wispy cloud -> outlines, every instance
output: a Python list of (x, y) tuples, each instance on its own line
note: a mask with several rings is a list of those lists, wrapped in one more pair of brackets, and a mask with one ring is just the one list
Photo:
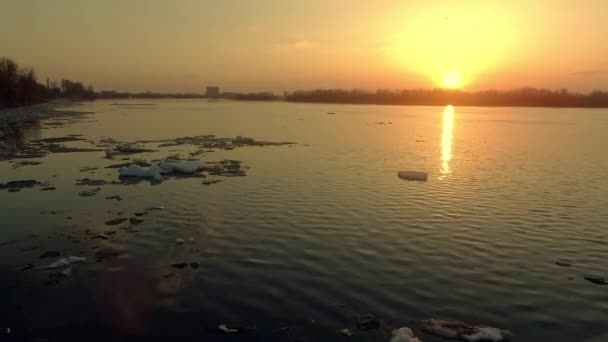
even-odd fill
[(596, 76), (606, 74), (608, 73), (608, 70), (604, 69), (595, 69), (593, 70), (583, 70), (571, 73), (574, 75), (579, 76)]
[(315, 47), (316, 45), (315, 43), (309, 40), (299, 40), (297, 41), (291, 42), (289, 45), (289, 47), (293, 49), (300, 50), (309, 49)]

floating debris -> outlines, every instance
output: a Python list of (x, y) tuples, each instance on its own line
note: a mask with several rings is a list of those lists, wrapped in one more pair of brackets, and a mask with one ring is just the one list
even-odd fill
[(52, 187), (47, 187), (41, 188), (41, 191), (51, 191), (56, 190), (56, 187), (54, 187), (50, 186)]
[(421, 340), (414, 336), (414, 334), (410, 328), (406, 327), (401, 327), (401, 328), (393, 330), (392, 332), (392, 336), (390, 342), (421, 342)]
[(93, 189), (85, 190), (78, 192), (78, 194), (79, 196), (84, 197), (89, 197), (93, 196), (97, 194), (97, 192), (101, 190), (101, 188), (97, 188)]
[(22, 266), (21, 270), (24, 271), (28, 270), (33, 268), (35, 266), (32, 264), (26, 264)]
[(584, 279), (592, 283), (599, 285), (608, 285), (608, 279), (601, 277), (589, 276), (585, 276)]
[(177, 238), (176, 240), (176, 244), (179, 245), (184, 244), (185, 240), (184, 242), (184, 239), (180, 238)]
[(488, 326), (475, 326), (460, 322), (434, 319), (429, 319), (421, 321), (421, 327), (423, 331), (439, 337), (454, 339), (458, 339), (471, 342), (482, 341), (489, 341), (496, 342), (507, 341), (510, 335), (508, 331)]
[(221, 180), (213, 179), (209, 179), (211, 180), (203, 180), (202, 183), (204, 185), (210, 185), (215, 184), (221, 182)]
[(195, 243), (195, 238), (193, 237), (189, 237), (188, 239), (188, 243), (189, 242), (193, 244)]
[(189, 265), (192, 269), (196, 269), (199, 268), (200, 264), (196, 262), (190, 262)]
[(133, 225), (138, 225), (144, 222), (145, 221), (140, 219), (134, 218), (129, 218), (129, 222)]
[(127, 218), (117, 218), (105, 222), (105, 224), (110, 226), (115, 225), (121, 224), (122, 223), (128, 220)]
[(113, 200), (122, 201), (122, 200), (121, 196), (115, 195), (116, 196), (111, 196), (104, 198), (108, 200)]
[(399, 172), (398, 173), (398, 177), (402, 179), (413, 181), (427, 181), (428, 177), (428, 173), (419, 171), (401, 171)]
[(179, 268), (177, 269), (182, 269), (188, 266), (188, 263), (175, 263), (170, 265), (172, 266), (170, 267)]
[(570, 267), (573, 265), (567, 262), (560, 261), (556, 261), (555, 263), (557, 266), (564, 267)]

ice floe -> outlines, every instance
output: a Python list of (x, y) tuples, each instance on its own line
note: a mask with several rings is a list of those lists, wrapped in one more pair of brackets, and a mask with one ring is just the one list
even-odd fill
[(405, 327), (401, 327), (401, 328), (393, 330), (392, 332), (392, 336), (390, 342), (421, 342), (421, 340), (414, 336), (414, 334), (410, 328)]
[(59, 268), (66, 267), (74, 263), (81, 263), (86, 262), (86, 257), (68, 256), (70, 257), (62, 258), (46, 266), (42, 267), (44, 269), (54, 269)]

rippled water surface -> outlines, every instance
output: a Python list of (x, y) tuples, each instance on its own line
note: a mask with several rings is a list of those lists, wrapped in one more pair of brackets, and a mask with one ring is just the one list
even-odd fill
[[(217, 149), (199, 156), (203, 161), (240, 160), (246, 168), (246, 177), (224, 177), (220, 183), (205, 187), (198, 178), (171, 179), (158, 184), (104, 184), (97, 195), (83, 198), (76, 194), (87, 187), (74, 185), (77, 178), (118, 180), (116, 170), (104, 167), (117, 162), (105, 159), (103, 152), (56, 153), (35, 160), (43, 164), (17, 167), (9, 161), (0, 162), (0, 183), (20, 179), (35, 179), (56, 186), (56, 190), (25, 189), (15, 193), (0, 190), (0, 324), (29, 337), (54, 337), (58, 340), (96, 339), (177, 336), (183, 340), (388, 341), (392, 327), (410, 326), (426, 341), (436, 341), (416, 328), (419, 319), (442, 318), (491, 325), (511, 330), (515, 341), (608, 341), (608, 287), (590, 283), (583, 276), (608, 277), (608, 137), (608, 113), (604, 110), (569, 109), (366, 106), (183, 100), (136, 101), (151, 106), (121, 106), (107, 100), (80, 104), (69, 109), (95, 112), (64, 126), (37, 125), (22, 134), (25, 140), (81, 134), (95, 142), (107, 137), (122, 141), (153, 140), (208, 134), (224, 137), (246, 136), (265, 141), (292, 141), (295, 145)], [(87, 257), (87, 263), (74, 265), (71, 277), (46, 286), (47, 272), (38, 268), (56, 259), (37, 259), (46, 250)], [(164, 210), (150, 211), (136, 227), (104, 225), (115, 217), (128, 217), (151, 206), (164, 206)], [(175, 145), (131, 157), (152, 160), (176, 154), (186, 158), (192, 147)], [(382, 330), (367, 332), (357, 331), (355, 315), (373, 314), (385, 322)], [(223, 336), (215, 333), (215, 327), (222, 322), (256, 328), (252, 335)], [(403, 181), (395, 175), (401, 170), (429, 171), (428, 182)], [(110, 248), (121, 252), (119, 258), (96, 262), (95, 251)], [(109, 240), (94, 239), (85, 230), (97, 233), (116, 230)], [(199, 268), (172, 269), (171, 263), (198, 262)], [(340, 335), (337, 331), (348, 327), (355, 333), (351, 338)], [(191, 238), (196, 242), (176, 245), (175, 238)], [(123, 201), (107, 200), (106, 196), (120, 195)], [(291, 328), (276, 335), (270, 332), (283, 327)], [(20, 270), (29, 262), (34, 269)], [(83, 173), (82, 167), (98, 168)]]

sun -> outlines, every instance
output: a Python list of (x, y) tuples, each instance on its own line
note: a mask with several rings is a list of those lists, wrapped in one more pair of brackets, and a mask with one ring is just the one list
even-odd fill
[(456, 89), (461, 87), (463, 82), (461, 74), (457, 71), (453, 70), (446, 72), (443, 77), (443, 83), (446, 88)]

